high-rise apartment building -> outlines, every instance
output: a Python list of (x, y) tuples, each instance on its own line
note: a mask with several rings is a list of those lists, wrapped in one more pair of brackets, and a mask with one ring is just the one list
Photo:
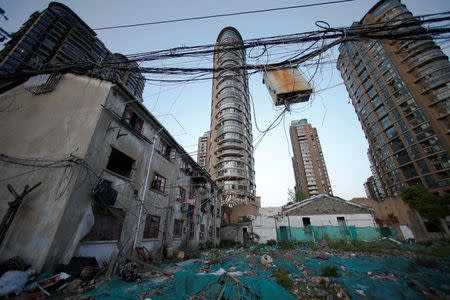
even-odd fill
[(294, 155), (292, 159), (297, 191), (301, 191), (305, 196), (309, 197), (320, 194), (327, 194), (332, 195), (332, 191), (322, 151), (316, 128), (314, 128), (308, 123), (306, 119), (296, 121), (292, 121), (290, 128), (290, 136)]
[(202, 167), (207, 170), (208, 170), (209, 162), (209, 152), (211, 137), (211, 133), (212, 132), (208, 131), (204, 133), (204, 135), (199, 138), (198, 142), (197, 163)]
[(51, 2), (46, 10), (33, 13), (17, 32), (13, 34), (11, 38), (0, 53), (0, 78), (0, 92), (5, 90), (26, 80), (27, 76), (15, 76), (23, 72), (58, 69), (65, 66), (70, 68), (64, 70), (83, 74), (86, 73), (90, 76), (122, 83), (133, 96), (142, 99), (145, 80), (141, 73), (125, 71), (107, 67), (95, 68), (94, 65), (99, 64), (106, 66), (119, 63), (120, 67), (129, 66), (138, 67), (135, 62), (130, 62), (121, 54), (112, 54), (97, 37), (95, 32), (68, 7), (60, 3)]
[(211, 115), (211, 137), (208, 158), (205, 162), (208, 170), (217, 184), (224, 189), (224, 204), (229, 206), (251, 204), (255, 202), (255, 186), (251, 120), (247, 73), (245, 69), (245, 51), (241, 35), (235, 28), (227, 27), (220, 32), (216, 43), (214, 57), (214, 68), (219, 70), (214, 73)]
[[(450, 192), (450, 166), (448, 154), (450, 146), (448, 113), (449, 113), (450, 64), (448, 58), (422, 27), (416, 24), (396, 30), (403, 32), (410, 30), (416, 32), (414, 39), (380, 40), (366, 40), (348, 41), (340, 46), (337, 66), (343, 79), (369, 144), (369, 150), (374, 166), (385, 191), (388, 196), (395, 196), (410, 186), (420, 184), (435, 193), (444, 194)], [(351, 26), (356, 29), (378, 22), (381, 26), (404, 24), (414, 18), (404, 5), (397, 0), (382, 0), (372, 7), (359, 23), (355, 23)], [(419, 39), (417, 33), (421, 34)]]

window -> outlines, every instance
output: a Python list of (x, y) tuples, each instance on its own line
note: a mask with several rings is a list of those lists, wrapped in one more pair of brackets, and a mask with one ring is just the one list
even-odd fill
[(200, 239), (204, 239), (205, 237), (205, 224), (200, 224)]
[(191, 222), (190, 225), (190, 232), (189, 236), (191, 240), (192, 239), (194, 238), (195, 231), (195, 227), (193, 222)]
[(135, 111), (135, 109), (133, 104), (127, 104), (127, 105), (123, 114), (122, 119), (123, 121), (129, 125), (138, 132), (141, 133), (142, 131), (144, 120), (140, 117), (138, 115)]
[(111, 152), (106, 168), (107, 169), (119, 175), (126, 177), (130, 177), (135, 160), (130, 157), (122, 152), (112, 147)]
[(122, 231), (122, 228), (125, 217), (125, 211), (116, 208), (112, 208), (104, 209), (98, 205), (93, 207), (94, 219), (94, 224), (87, 235), (84, 237), (83, 241), (120, 240), (120, 236)]
[(186, 196), (186, 192), (184, 188), (180, 187), (179, 186), (179, 190), (178, 199), (181, 200), (185, 200)]
[(309, 217), (304, 217), (302, 218), (303, 224), (304, 227), (309, 226), (311, 226), (311, 222)]
[(219, 238), (220, 236), (220, 227), (216, 227), (216, 237)]
[(160, 220), (161, 216), (147, 215), (146, 218), (144, 229), (143, 237), (146, 238), (158, 238)]
[(169, 159), (170, 159), (171, 148), (165, 141), (161, 139), (158, 146), (157, 151), (162, 155)]
[(157, 173), (155, 173), (154, 179), (152, 183), (152, 189), (159, 191), (163, 193), (165, 193), (166, 179), (166, 178)]
[(209, 226), (209, 230), (208, 235), (209, 235), (209, 239), (212, 239), (213, 237), (213, 226)]
[(183, 220), (175, 219), (174, 222), (174, 226), (173, 235), (175, 238), (179, 238), (182, 237), (183, 224)]

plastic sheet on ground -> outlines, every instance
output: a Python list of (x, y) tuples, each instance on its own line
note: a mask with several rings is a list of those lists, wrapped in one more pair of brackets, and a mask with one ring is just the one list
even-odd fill
[(117, 278), (89, 293), (97, 299), (135, 299), (146, 292), (150, 299), (187, 299), (195, 295), (203, 299), (216, 299), (225, 286), (223, 298), (235, 299), (239, 296), (243, 299), (257, 299), (250, 291), (227, 275), (220, 276), (223, 272), (212, 274), (222, 269), (227, 272), (234, 271), (242, 272), (244, 275), (236, 278), (262, 299), (296, 299), (275, 281), (272, 276), (278, 269), (282, 269), (295, 276), (308, 276), (321, 276), (321, 269), (325, 266), (337, 266), (339, 277), (331, 279), (343, 285), (352, 299), (419, 299), (423, 298), (408, 286), (408, 281), (415, 280), (427, 287), (433, 287), (450, 295), (449, 277), (450, 259), (440, 259), (435, 270), (412, 263), (414, 260), (401, 257), (334, 257), (324, 253), (314, 257), (300, 249), (291, 251), (289, 255), (275, 256), (273, 260), (273, 268), (267, 268), (260, 263), (261, 254), (255, 254), (244, 250), (231, 252), (222, 257), (224, 264), (208, 265), (198, 261), (181, 264), (182, 270), (176, 273), (172, 283), (158, 283), (154, 282), (140, 283), (127, 283)]

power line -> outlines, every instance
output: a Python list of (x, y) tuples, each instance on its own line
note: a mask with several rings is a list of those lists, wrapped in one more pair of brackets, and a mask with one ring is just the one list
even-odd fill
[(222, 14), (210, 15), (207, 16), (193, 17), (160, 21), (141, 23), (123, 25), (94, 28), (95, 31), (104, 30), (135, 27), (142, 26), (146, 26), (162, 24), (181, 22), (197, 20), (209, 19), (214, 18), (227, 17), (240, 15), (262, 13), (267, 12), (278, 11), (318, 6), (333, 4), (356, 1), (354, 0), (341, 0), (337, 1), (333, 1), (318, 3), (309, 4), (292, 6), (257, 10), (239, 12)]

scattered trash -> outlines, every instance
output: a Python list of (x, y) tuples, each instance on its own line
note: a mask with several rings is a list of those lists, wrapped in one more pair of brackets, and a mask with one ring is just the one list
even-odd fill
[(272, 263), (273, 261), (272, 257), (268, 256), (270, 255), (264, 254), (261, 258), (261, 262), (264, 266), (268, 268), (272, 267)]
[(201, 261), (200, 259), (191, 259), (184, 261), (183, 261), (175, 264), (179, 267), (184, 267), (194, 264), (198, 262), (202, 262)]
[(396, 240), (392, 238), (388, 238), (388, 240), (395, 243), (399, 245), (403, 245), (402, 244), (401, 242)]
[(8, 271), (0, 277), (0, 297), (6, 296), (12, 293), (18, 295), (22, 291), (29, 280), (35, 273), (34, 269), (30, 269), (26, 271)]

